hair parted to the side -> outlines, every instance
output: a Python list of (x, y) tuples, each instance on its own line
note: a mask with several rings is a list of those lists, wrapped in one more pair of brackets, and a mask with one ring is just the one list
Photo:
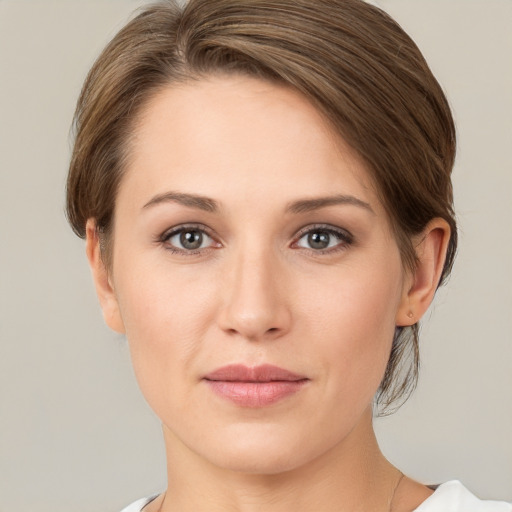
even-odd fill
[[(455, 128), (446, 98), (418, 48), (400, 26), (381, 10), (360, 0), (315, 0), (314, 8), (309, 0), (191, 0), (183, 7), (170, 0), (146, 7), (116, 35), (97, 60), (86, 79), (78, 102), (74, 120), (75, 140), (67, 186), (67, 214), (74, 231), (83, 238), (87, 219), (94, 218), (99, 231), (105, 263), (110, 267), (110, 245), (115, 235), (112, 231), (116, 195), (130, 149), (130, 137), (142, 108), (158, 91), (173, 84), (221, 73), (239, 73), (285, 84), (299, 91), (315, 105), (338, 134), (356, 150), (365, 162), (379, 197), (387, 212), (406, 268), (414, 269), (415, 251), (411, 240), (436, 216), (445, 219), (452, 230), (441, 282), (449, 275), (456, 251), (457, 237), (450, 176), (455, 156)], [(416, 325), (397, 329), (387, 369), (376, 398), (382, 414), (391, 411), (404, 401), (415, 386), (418, 372), (418, 329)]]

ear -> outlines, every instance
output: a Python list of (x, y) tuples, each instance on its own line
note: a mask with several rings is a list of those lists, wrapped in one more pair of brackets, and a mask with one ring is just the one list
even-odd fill
[(414, 241), (417, 261), (416, 267), (405, 281), (401, 302), (396, 317), (396, 326), (409, 326), (418, 322), (427, 310), (432, 301), (440, 279), (444, 264), (451, 231), (447, 222), (440, 218), (435, 218), (428, 224), (424, 230)]
[(126, 333), (120, 313), (118, 303), (108, 270), (105, 265), (101, 257), (100, 242), (95, 220), (89, 218), (86, 225), (86, 254), (89, 262), (97, 294), (106, 324), (112, 329), (117, 332), (122, 334)]

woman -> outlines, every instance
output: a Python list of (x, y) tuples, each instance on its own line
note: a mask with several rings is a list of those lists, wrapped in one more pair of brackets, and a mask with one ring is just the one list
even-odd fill
[(251, 510), (280, 511), (430, 511), (439, 510), (511, 511), (506, 503), (479, 501), (458, 483), (447, 483), (435, 491), (403, 475), (380, 452), (372, 427), (373, 404), (386, 412), (399, 405), (415, 385), (418, 361), (418, 323), (452, 266), (457, 241), (450, 176), (455, 154), (454, 124), (445, 97), (415, 44), (385, 13), (359, 0), (309, 2), (286, 0), (192, 0), (183, 9), (167, 1), (145, 9), (114, 38), (90, 71), (76, 110), (76, 137), (68, 184), (68, 216), (75, 232), (86, 239), (87, 253), (105, 320), (113, 330), (126, 334), (140, 388), (163, 424), (168, 466), (168, 491), (133, 504), (127, 511)]

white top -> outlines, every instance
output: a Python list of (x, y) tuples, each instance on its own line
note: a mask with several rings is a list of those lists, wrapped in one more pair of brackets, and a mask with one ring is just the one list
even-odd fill
[[(453, 480), (440, 485), (433, 494), (418, 507), (414, 512), (512, 512), (512, 503), (497, 501), (480, 500), (465, 488), (459, 481)], [(155, 496), (138, 500), (122, 510), (121, 512), (141, 512), (144, 507), (156, 497)]]
[(434, 493), (417, 508), (414, 512), (512, 512), (512, 504), (504, 502), (498, 501), (480, 500), (470, 492), (457, 480), (453, 480), (440, 485)]

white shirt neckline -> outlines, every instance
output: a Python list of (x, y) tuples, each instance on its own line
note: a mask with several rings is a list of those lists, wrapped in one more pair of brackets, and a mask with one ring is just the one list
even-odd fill
[(473, 494), (458, 480), (452, 480), (439, 485), (432, 495), (428, 498), (418, 507), (412, 512), (508, 512), (512, 512), (512, 504), (504, 502), (487, 500), (481, 500)]
[[(420, 506), (416, 508), (413, 512), (512, 512), (512, 504), (504, 502), (481, 500), (474, 496), (459, 480), (452, 480), (439, 485), (432, 495), (427, 498)], [(155, 495), (149, 497), (143, 498), (136, 501), (120, 512), (142, 512), (144, 507), (159, 496)]]

